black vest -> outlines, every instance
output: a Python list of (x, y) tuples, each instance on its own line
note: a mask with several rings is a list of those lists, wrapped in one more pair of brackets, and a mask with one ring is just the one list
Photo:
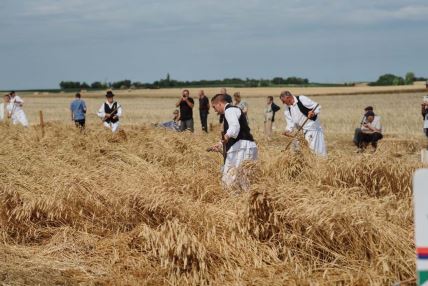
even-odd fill
[[(241, 110), (241, 114), (239, 118), (240, 131), (236, 139), (234, 138), (229, 138), (229, 139), (226, 145), (226, 151), (228, 151), (237, 141), (242, 140), (254, 141), (254, 139), (250, 132), (250, 129), (245, 115), (244, 115)], [(225, 116), (224, 121), (224, 133), (226, 134), (227, 131), (229, 127), (229, 125)], [(239, 109), (239, 107), (228, 104), (225, 108), (225, 111), (230, 108), (235, 108)]]
[(116, 102), (114, 102), (111, 108), (109, 106), (105, 101), (104, 106), (104, 110), (106, 114), (111, 114), (111, 115), (107, 120), (106, 118), (105, 122), (110, 123), (115, 123), (119, 121), (119, 119), (118, 117), (113, 119), (112, 117), (115, 115), (117, 115), (117, 109), (118, 103)]
[[(301, 113), (308, 117), (308, 112), (312, 110), (303, 105), (304, 104), (300, 101), (299, 96), (296, 96), (297, 102), (298, 107)], [(315, 117), (310, 118), (310, 120), (315, 121), (317, 119), (317, 115), (313, 116)], [(291, 108), (289, 107), (288, 106), (290, 114), (291, 116)]]

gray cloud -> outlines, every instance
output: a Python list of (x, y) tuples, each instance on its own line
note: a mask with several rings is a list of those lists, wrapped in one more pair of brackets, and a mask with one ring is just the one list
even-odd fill
[(207, 1), (185, 0), (181, 1), (93, 0), (26, 0), (16, 1), (6, 0), (0, 3), (0, 60), (3, 67), (0, 71), (0, 88), (55, 87), (60, 80), (117, 80), (125, 78), (144, 81), (152, 81), (170, 72), (174, 78), (185, 79), (220, 78), (228, 76), (257, 77), (299, 75), (320, 81), (369, 80), (384, 72), (404, 73), (409, 69), (419, 74), (426, 72), (424, 58), (428, 44), (424, 37), (428, 11), (427, 1), (371, 0), (354, 1), (334, 0), (285, 1), (277, 0), (265, 1), (257, 0)]

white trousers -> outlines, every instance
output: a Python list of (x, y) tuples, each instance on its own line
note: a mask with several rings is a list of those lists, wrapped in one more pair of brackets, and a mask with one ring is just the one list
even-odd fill
[(118, 131), (120, 123), (119, 125), (119, 121), (115, 123), (110, 123), (104, 122), (104, 126), (107, 128), (111, 129), (114, 134), (117, 130)]
[(11, 118), (14, 125), (20, 124), (24, 126), (24, 127), (28, 127), (28, 121), (26, 116), (23, 110), (15, 110), (12, 114)]
[(223, 168), (223, 172), (222, 181), (227, 188), (235, 184), (237, 179), (238, 168), (244, 161), (249, 160), (257, 160), (258, 154), (258, 150), (256, 146), (252, 148), (241, 149), (232, 152), (228, 152), (226, 158), (225, 163)]
[(305, 131), (305, 138), (309, 144), (310, 149), (311, 149), (318, 155), (323, 156), (327, 156), (327, 151), (322, 128), (317, 130), (311, 130)]

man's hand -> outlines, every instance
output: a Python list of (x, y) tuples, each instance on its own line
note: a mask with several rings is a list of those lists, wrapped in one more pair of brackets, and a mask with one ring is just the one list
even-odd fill
[(228, 142), (230, 138), (226, 135), (224, 135), (224, 139), (221, 140), (222, 145), (223, 144), (227, 144), (227, 142)]
[(218, 142), (218, 143), (214, 145), (207, 149), (207, 151), (214, 152), (222, 152), (222, 148), (223, 146), (222, 142)]
[(107, 113), (106, 113), (104, 117), (106, 119), (110, 118), (111, 114)]
[(312, 110), (308, 112), (308, 118), (310, 119), (314, 117), (315, 116), (315, 112)]
[(284, 134), (282, 135), (289, 137), (293, 137), (292, 134), (292, 132), (286, 131), (282, 133)]

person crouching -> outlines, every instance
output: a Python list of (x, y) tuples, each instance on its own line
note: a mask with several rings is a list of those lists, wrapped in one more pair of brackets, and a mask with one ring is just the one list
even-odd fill
[(111, 129), (113, 133), (119, 130), (119, 119), (122, 115), (122, 108), (120, 104), (118, 102), (114, 101), (114, 95), (112, 91), (108, 91), (106, 94), (106, 100), (101, 106), (98, 111), (98, 115), (103, 121), (104, 126), (107, 128)]
[(366, 120), (362, 123), (361, 128), (361, 132), (358, 152), (362, 152), (366, 148), (368, 144), (372, 144), (373, 150), (376, 150), (378, 143), (383, 137), (382, 132), (382, 128), (379, 116), (375, 116), (375, 113), (372, 111), (368, 111), (365, 115)]
[(222, 181), (226, 187), (231, 187), (236, 183), (238, 167), (246, 160), (257, 160), (258, 154), (257, 146), (252, 135), (245, 115), (240, 108), (227, 102), (226, 94), (217, 94), (211, 99), (212, 106), (219, 115), (224, 115), (224, 127), (223, 125), (224, 135), (222, 141), (211, 147), (211, 149), (219, 151), (223, 149), (225, 159), (222, 178)]

